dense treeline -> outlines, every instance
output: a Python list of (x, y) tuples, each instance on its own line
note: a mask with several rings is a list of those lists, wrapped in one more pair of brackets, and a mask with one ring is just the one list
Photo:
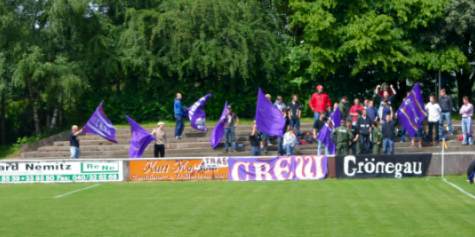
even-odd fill
[(11, 0), (0, 0), (0, 144), (14, 142), (17, 137), (48, 132), (73, 123), (83, 123), (101, 100), (105, 100), (106, 111), (114, 122), (123, 121), (123, 115), (128, 114), (139, 120), (154, 120), (171, 118), (173, 96), (176, 91), (184, 92), (186, 105), (209, 91), (215, 95), (206, 108), (210, 117), (218, 117), (224, 100), (230, 101), (243, 118), (253, 116), (256, 88), (260, 86), (273, 93), (287, 96), (293, 93), (308, 95), (316, 83), (324, 83), (334, 100), (342, 95), (367, 95), (376, 84), (384, 82), (398, 85), (403, 95), (408, 83), (421, 80), (426, 86), (426, 90), (435, 89), (438, 76), (442, 77), (443, 85), (457, 95), (471, 95), (474, 79), (474, 61), (473, 42), (475, 38), (475, 2), (471, 0), (318, 0), (311, 1), (295, 0)]

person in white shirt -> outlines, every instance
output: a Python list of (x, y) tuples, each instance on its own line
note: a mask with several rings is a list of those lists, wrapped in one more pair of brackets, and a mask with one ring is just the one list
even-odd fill
[(429, 139), (432, 143), (434, 141), (433, 136), (434, 135), (433, 130), (435, 130), (435, 141), (438, 142), (439, 140), (439, 124), (441, 116), (442, 111), (441, 108), (437, 102), (435, 96), (431, 94), (429, 98), (430, 102), (425, 105), (425, 108), (428, 114), (428, 121), (429, 129), (428, 133)]
[(461, 107), (459, 112), (462, 117), (461, 125), (462, 129), (463, 136), (463, 140), (462, 144), (467, 145), (472, 145), (473, 141), (471, 127), (473, 112), (473, 106), (470, 102), (468, 97), (464, 95), (463, 100), (463, 104)]
[(296, 136), (294, 130), (289, 127), (288, 131), (284, 134), (283, 141), (283, 147), (286, 153), (286, 155), (291, 156), (289, 155), (294, 155), (294, 151), (296, 146), (298, 143), (297, 137)]

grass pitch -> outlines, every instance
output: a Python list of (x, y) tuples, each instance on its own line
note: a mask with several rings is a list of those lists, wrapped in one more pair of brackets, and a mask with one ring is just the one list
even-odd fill
[[(67, 236), (76, 237), (109, 236), (113, 237), (166, 236), (265, 236), (386, 236), (475, 236), (475, 201), (449, 186), (436, 177), (396, 180), (390, 179), (304, 181), (296, 182), (187, 182), (124, 183), (105, 184), (58, 198), (56, 196), (93, 185), (90, 184), (0, 185), (0, 237), (18, 236)], [(475, 194), (475, 187), (466, 184), (463, 177), (449, 177), (449, 180)]]

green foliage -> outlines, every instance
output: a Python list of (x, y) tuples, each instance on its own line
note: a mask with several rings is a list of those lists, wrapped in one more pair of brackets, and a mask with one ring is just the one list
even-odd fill
[(333, 100), (343, 95), (364, 96), (370, 93), (374, 85), (386, 82), (397, 84), (404, 90), (406, 81), (420, 81), (431, 85), (439, 71), (450, 78), (455, 74), (459, 94), (469, 94), (475, 80), (469, 62), (475, 61), (473, 46), (474, 38), (475, 3), (470, 0), (339, 0), (226, 0), (220, 1), (192, 0), (6, 0), (0, 2), (0, 106), (0, 143), (14, 143), (17, 137), (47, 133), (52, 130), (68, 127), (70, 123), (82, 124), (101, 100), (105, 101), (106, 111), (113, 121), (122, 123), (126, 113), (140, 121), (154, 121), (158, 119), (172, 119), (173, 96), (178, 90), (184, 94), (184, 104), (189, 105), (206, 93), (214, 93), (206, 108), (210, 120), (218, 117), (225, 101), (231, 102), (241, 117), (253, 118), (255, 109), (255, 96), (258, 86), (274, 95), (282, 95), (287, 98), (292, 94), (299, 94), (304, 105), (317, 82), (324, 83)]

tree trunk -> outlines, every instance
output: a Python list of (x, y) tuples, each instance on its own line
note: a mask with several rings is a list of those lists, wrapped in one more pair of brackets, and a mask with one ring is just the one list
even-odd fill
[(33, 117), (35, 132), (36, 135), (39, 135), (41, 131), (40, 128), (40, 121), (38, 112), (39, 108), (38, 107), (38, 103), (35, 101), (33, 101), (32, 105), (33, 113)]
[(6, 105), (5, 100), (5, 95), (3, 92), (0, 99), (0, 144), (6, 144), (6, 126), (5, 111), (6, 111), (5, 107)]
[(50, 124), (50, 127), (48, 128), (52, 129), (55, 128), (57, 123), (59, 111), (57, 107), (54, 108), (56, 109), (54, 109)]

